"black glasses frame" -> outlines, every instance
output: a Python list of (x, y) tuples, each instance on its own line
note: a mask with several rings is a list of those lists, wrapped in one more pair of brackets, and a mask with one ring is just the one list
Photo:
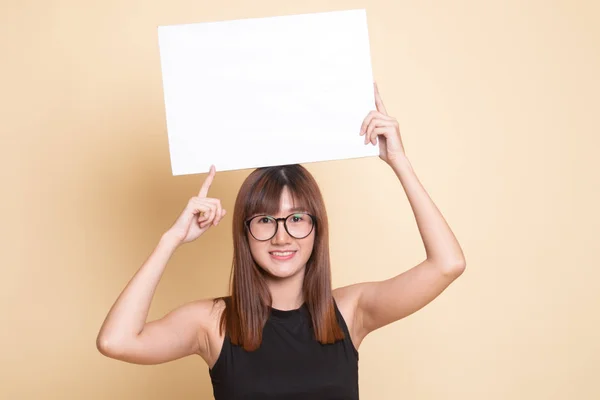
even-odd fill
[[(317, 222), (316, 217), (308, 213), (304, 212), (297, 212), (289, 215), (285, 217), (280, 218), (276, 218), (272, 216), (264, 214), (255, 216), (245, 221), (245, 225), (252, 237), (258, 241), (267, 241), (271, 239), (276, 236), (279, 228), (279, 221), (283, 221), (284, 228), (290, 237), (297, 239), (302, 239), (308, 237), (313, 231), (315, 227)], [(311, 229), (308, 234), (302, 237), (298, 237), (291, 234), (288, 229), (287, 224), (287, 219), (292, 216), (299, 214), (306, 215), (310, 217), (312, 221), (312, 225)], [(276, 227), (275, 231), (273, 235), (267, 239), (259, 239), (255, 237), (250, 228), (250, 225), (253, 220), (257, 218), (262, 218), (267, 217), (273, 219), (276, 223)]]

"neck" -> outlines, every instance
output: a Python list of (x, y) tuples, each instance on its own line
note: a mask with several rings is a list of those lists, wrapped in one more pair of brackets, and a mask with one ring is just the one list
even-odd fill
[(285, 311), (297, 309), (301, 307), (304, 302), (303, 290), (304, 272), (304, 268), (296, 274), (297, 275), (281, 279), (271, 278), (267, 278), (267, 284), (269, 288), (272, 299), (272, 308)]

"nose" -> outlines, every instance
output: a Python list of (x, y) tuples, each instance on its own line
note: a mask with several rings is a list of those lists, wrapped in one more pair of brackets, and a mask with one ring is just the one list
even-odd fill
[(274, 244), (281, 244), (290, 243), (292, 238), (291, 237), (287, 232), (284, 225), (284, 221), (277, 221), (278, 225), (277, 231), (275, 235), (271, 240), (273, 245)]

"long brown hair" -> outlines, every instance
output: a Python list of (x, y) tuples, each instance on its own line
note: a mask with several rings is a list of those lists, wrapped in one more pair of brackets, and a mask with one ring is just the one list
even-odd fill
[(248, 241), (248, 234), (245, 221), (253, 215), (260, 213), (273, 215), (279, 211), (281, 193), (287, 186), (296, 207), (304, 207), (308, 212), (316, 217), (314, 247), (306, 266), (303, 287), (304, 300), (311, 316), (312, 326), (315, 338), (322, 344), (328, 344), (344, 338), (344, 334), (337, 321), (332, 294), (327, 215), (322, 195), (314, 178), (303, 166), (295, 164), (260, 168), (252, 172), (243, 183), (237, 195), (233, 216), (233, 239), (234, 251), (230, 287), (230, 298), (221, 298), (227, 303), (220, 320), (221, 333), (225, 330), (233, 344), (242, 346), (247, 351), (257, 350), (262, 340), (262, 331), (270, 312), (272, 299), (262, 271), (252, 257)]

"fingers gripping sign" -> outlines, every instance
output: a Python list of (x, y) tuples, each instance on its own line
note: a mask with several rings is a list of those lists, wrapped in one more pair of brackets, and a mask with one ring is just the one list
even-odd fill
[(383, 114), (383, 115), (388, 116), (388, 114), (384, 105), (381, 97), (379, 93), (377, 84), (375, 83), (374, 82), (375, 97), (376, 109)]
[(371, 111), (365, 118), (360, 129), (360, 134), (365, 136), (364, 145), (369, 144), (376, 145), (379, 143), (380, 152), (379, 157), (390, 165), (396, 159), (404, 155), (404, 149), (400, 133), (398, 121), (394, 118), (389, 116), (379, 93), (376, 82), (374, 85), (376, 110)]
[(180, 244), (190, 242), (198, 238), (212, 226), (216, 226), (226, 214), (226, 210), (222, 208), (220, 200), (215, 198), (209, 198), (208, 193), (216, 174), (216, 169), (212, 164), (209, 173), (202, 185), (198, 194), (190, 199), (186, 207), (173, 226), (169, 231), (176, 237)]

